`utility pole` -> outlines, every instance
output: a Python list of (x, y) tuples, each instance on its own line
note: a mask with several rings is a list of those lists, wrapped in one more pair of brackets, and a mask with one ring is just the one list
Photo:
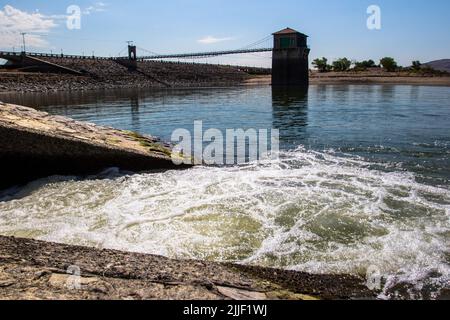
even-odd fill
[(26, 33), (22, 32), (21, 35), (22, 35), (23, 45), (23, 50), (24, 54), (26, 52), (26, 48), (25, 37)]

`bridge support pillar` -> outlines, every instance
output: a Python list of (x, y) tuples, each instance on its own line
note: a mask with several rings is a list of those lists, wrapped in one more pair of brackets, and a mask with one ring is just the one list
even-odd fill
[(307, 87), (309, 84), (309, 54), (310, 50), (307, 45), (307, 38), (308, 36), (289, 28), (274, 33), (274, 43), (272, 67), (272, 86), (296, 86)]
[(121, 64), (121, 65), (125, 66), (131, 71), (137, 70), (137, 51), (136, 46), (132, 45), (129, 45), (128, 48), (128, 59), (119, 59), (115, 61)]

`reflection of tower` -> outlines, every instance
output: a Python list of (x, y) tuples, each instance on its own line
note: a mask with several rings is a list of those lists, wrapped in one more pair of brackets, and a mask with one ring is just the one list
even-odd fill
[(140, 118), (139, 101), (139, 97), (137, 93), (136, 94), (132, 94), (130, 97), (131, 113), (131, 122), (132, 130), (136, 132), (137, 132), (141, 131), (140, 124)]
[(280, 130), (280, 137), (281, 147), (290, 149), (306, 143), (308, 139), (306, 129), (308, 125), (308, 89), (304, 87), (272, 87), (273, 127)]
[(289, 28), (287, 28), (278, 32), (274, 33), (274, 44), (272, 66), (272, 86), (288, 86), (292, 85), (299, 86), (309, 86), (309, 54), (310, 50), (307, 45), (307, 40), (308, 36)]

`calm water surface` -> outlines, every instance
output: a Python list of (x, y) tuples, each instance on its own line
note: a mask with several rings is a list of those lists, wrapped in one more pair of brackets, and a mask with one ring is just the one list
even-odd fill
[(450, 92), (448, 87), (373, 85), (329, 85), (310, 87), (309, 92), (265, 87), (163, 91), (106, 91), (64, 94), (2, 95), (0, 100), (36, 107), (54, 114), (157, 136), (169, 140), (174, 128), (193, 129), (194, 120), (203, 120), (204, 128), (280, 129), (281, 159), (260, 165), (220, 168), (201, 167), (186, 171), (129, 175), (112, 168), (88, 180), (74, 177), (52, 177), (40, 180), (18, 189), (4, 192), (0, 199), (0, 233), (77, 244), (159, 254), (174, 257), (233, 261), (321, 273), (344, 272), (364, 275), (368, 268), (378, 268), (387, 279), (386, 288), (405, 281), (418, 290), (425, 287), (434, 294), (450, 282)]

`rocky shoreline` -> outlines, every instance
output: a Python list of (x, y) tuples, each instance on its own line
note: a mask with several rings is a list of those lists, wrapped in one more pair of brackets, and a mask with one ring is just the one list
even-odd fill
[[(81, 91), (119, 89), (155, 89), (170, 88), (174, 89), (193, 88), (226, 87), (248, 85), (271, 85), (271, 75), (251, 75), (239, 73), (229, 78), (217, 77), (201, 79), (196, 78), (190, 79), (170, 79), (167, 85), (148, 78), (134, 77), (104, 81), (92, 77), (63, 74), (14, 72), (0, 72), (0, 93), (38, 93), (68, 91)], [(331, 73), (313, 73), (310, 77), (310, 84), (314, 85), (353, 84), (390, 84), (413, 85), (450, 86), (450, 76), (416, 76), (404, 74), (397, 74), (361, 72), (357, 73), (329, 72)]]
[[(19, 73), (8, 73), (0, 72), (0, 93), (40, 93), (62, 91), (81, 91), (117, 89), (160, 89), (169, 87), (157, 82), (146, 81), (115, 83), (97, 81), (89, 77), (60, 74)], [(171, 84), (170, 88), (194, 88), (217, 87), (225, 87), (236, 86), (244, 84), (246, 80), (241, 79), (234, 81), (229, 80), (227, 81), (222, 80), (210, 81), (179, 81)]]
[(0, 299), (43, 300), (51, 299), (98, 300), (114, 299), (141, 300), (157, 299), (165, 300), (279, 300), (358, 299), (375, 299), (377, 295), (364, 285), (364, 279), (346, 275), (314, 275), (298, 272), (202, 261), (168, 259), (160, 256), (97, 249), (0, 236)]
[(62, 58), (50, 57), (40, 57), (39, 59), (28, 57), (35, 62), (37, 66), (44, 67), (34, 72), (30, 72), (20, 69), (0, 69), (0, 92), (36, 92), (59, 91), (76, 91), (127, 88), (182, 88), (238, 85), (252, 77), (249, 73), (237, 67), (203, 64), (164, 62), (149, 61), (138, 62), (136, 68), (131, 69), (117, 61), (106, 59), (96, 59), (90, 58), (82, 59), (66, 57)]

